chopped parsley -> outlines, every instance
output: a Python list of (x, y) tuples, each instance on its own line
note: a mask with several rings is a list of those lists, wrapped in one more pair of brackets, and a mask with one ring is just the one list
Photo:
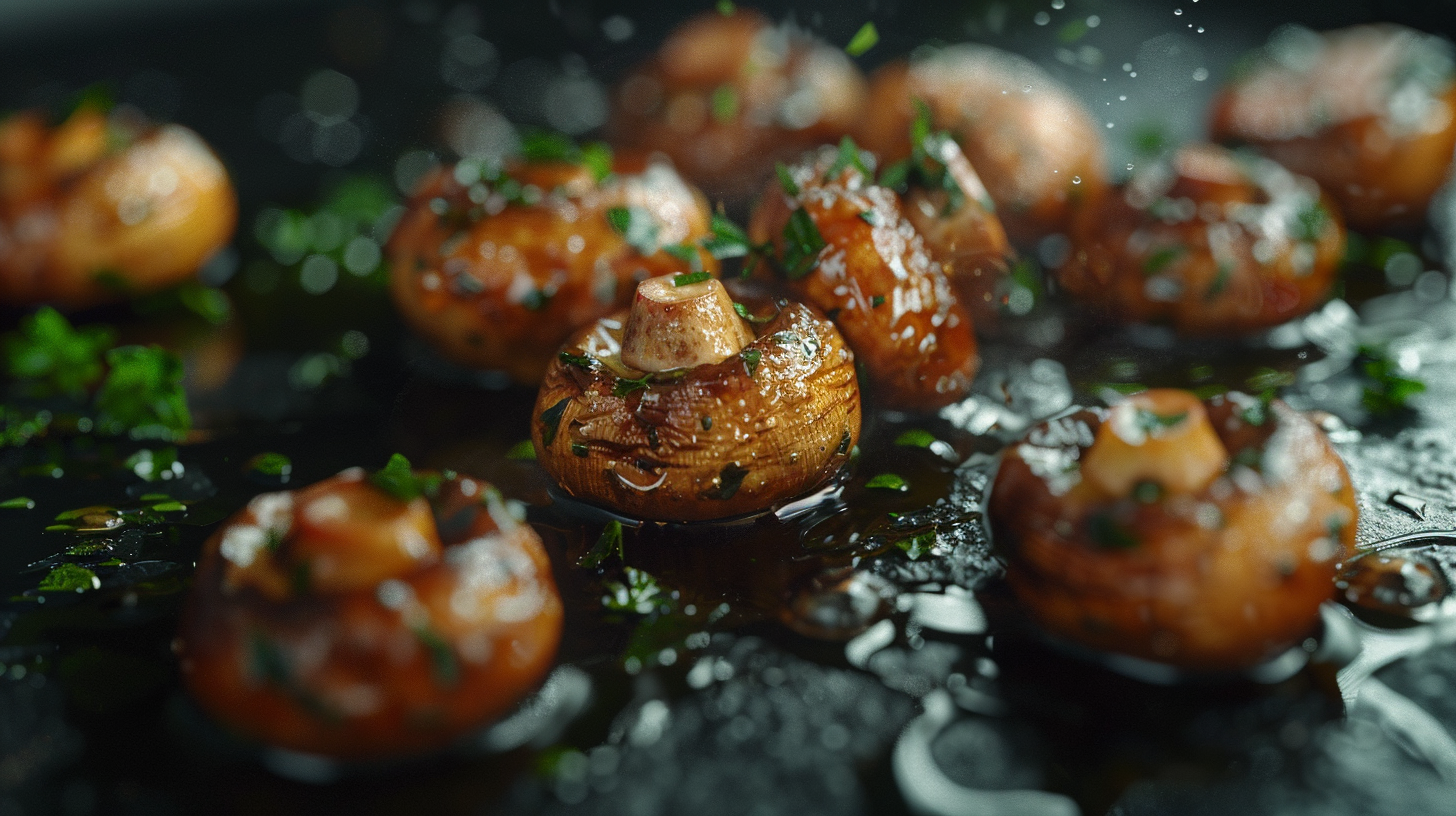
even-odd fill
[(785, 194), (791, 198), (797, 198), (801, 193), (800, 187), (794, 179), (790, 171), (782, 162), (776, 164), (775, 171), (780, 184)]
[(35, 502), (28, 497), (22, 496), (16, 497), (0, 501), (0, 509), (17, 509), (26, 510), (35, 508)]
[(606, 144), (599, 142), (590, 142), (579, 146), (568, 137), (558, 133), (541, 130), (531, 130), (523, 135), (521, 149), (522, 156), (529, 162), (561, 162), (585, 166), (599, 183), (612, 173), (613, 153)]
[(537, 459), (536, 451), (531, 440), (527, 439), (519, 442), (512, 446), (505, 454), (507, 459), (522, 461), (533, 461)]
[(675, 275), (672, 280), (672, 284), (675, 288), (680, 287), (688, 286), (706, 281), (712, 279), (712, 274), (705, 272), (693, 272), (695, 273), (679, 274)]
[(908, 491), (909, 485), (900, 475), (892, 473), (881, 473), (869, 479), (866, 483), (867, 488), (888, 490), (898, 492)]
[(921, 429), (911, 429), (903, 432), (894, 440), (894, 445), (905, 447), (928, 448), (937, 441), (935, 436), (929, 432)]
[(743, 303), (734, 302), (733, 305), (734, 310), (740, 317), (753, 323), (766, 323), (772, 320), (774, 316), (764, 317), (755, 317)]
[(753, 377), (757, 368), (761, 361), (762, 353), (756, 349), (746, 349), (740, 352), (740, 356), (744, 362), (746, 370), (749, 376)]
[(732, 121), (737, 115), (739, 110), (739, 98), (736, 89), (730, 84), (723, 84), (714, 89), (710, 97), (710, 111), (715, 121), (724, 122)]
[(623, 533), (621, 522), (615, 519), (608, 521), (594, 546), (579, 560), (579, 566), (591, 569), (599, 567), (605, 560), (614, 555), (620, 560), (625, 560)]
[(443, 480), (442, 475), (437, 473), (417, 474), (411, 467), (409, 460), (399, 453), (394, 453), (390, 458), (384, 468), (371, 474), (367, 477), (371, 485), (402, 502), (408, 502), (422, 496), (432, 498), (437, 494)]
[(420, 625), (414, 628), (414, 634), (428, 654), (433, 677), (438, 685), (447, 687), (457, 685), (460, 679), (460, 667), (454, 651), (450, 644), (442, 635), (426, 625)]
[(1362, 403), (1371, 414), (1380, 416), (1393, 414), (1407, 408), (1410, 399), (1426, 390), (1426, 383), (1405, 375), (1399, 364), (1389, 358), (1388, 351), (1369, 347), (1361, 347), (1359, 354), (1359, 372), (1367, 383), (1362, 394)]
[(42, 591), (60, 591), (81, 592), (99, 588), (100, 582), (96, 574), (91, 570), (73, 563), (62, 563), (53, 568), (39, 583), (38, 589)]
[(750, 240), (746, 232), (731, 220), (719, 213), (714, 213), (711, 218), (711, 236), (702, 240), (701, 245), (716, 259), (720, 260), (747, 256), (754, 253), (757, 249)]
[(18, 331), (7, 335), (0, 341), (8, 377), (22, 382), (34, 396), (68, 395), (77, 397), (102, 378), (104, 353), (113, 345), (113, 333), (108, 327), (88, 326), (76, 329), (57, 311), (50, 307), (43, 307), (34, 314), (21, 321)]
[(1148, 277), (1156, 276), (1169, 267), (1172, 262), (1187, 252), (1186, 248), (1180, 245), (1174, 245), (1159, 249), (1148, 256), (1144, 262), (1142, 268), (1143, 274)]
[(852, 57), (859, 57), (875, 46), (879, 40), (878, 32), (873, 22), (865, 22), (851, 39), (844, 49), (847, 54)]
[(287, 478), (292, 473), (292, 464), (290, 458), (285, 455), (274, 452), (266, 452), (255, 455), (247, 462), (247, 470), (258, 475), (281, 478)]
[(563, 351), (558, 354), (558, 359), (565, 364), (575, 366), (585, 370), (593, 370), (595, 363), (595, 359), (589, 355), (574, 355), (567, 351)]
[(912, 536), (899, 539), (893, 542), (896, 547), (903, 551), (908, 558), (913, 561), (933, 552), (938, 538), (936, 531), (932, 530)]
[(636, 391), (648, 388), (651, 374), (647, 374), (642, 377), (636, 379), (624, 378), (617, 378), (612, 394), (616, 397), (625, 397)]
[(658, 251), (659, 228), (651, 213), (643, 207), (633, 205), (628, 207), (621, 206), (609, 208), (606, 212), (606, 218), (614, 230), (624, 238), (627, 243), (643, 256), (650, 256)]
[(1189, 415), (1186, 411), (1171, 415), (1164, 415), (1141, 408), (1136, 411), (1135, 420), (1137, 427), (1147, 433), (1151, 434), (1161, 430), (1175, 427), (1185, 421)]
[(873, 174), (865, 160), (869, 156), (862, 153), (852, 139), (848, 136), (844, 136), (840, 141), (838, 154), (835, 160), (826, 171), (823, 178), (826, 182), (836, 179), (845, 169), (854, 168), (865, 178), (872, 178)]
[(791, 281), (803, 278), (817, 267), (820, 253), (827, 245), (813, 219), (806, 210), (799, 208), (792, 212), (783, 230), (785, 247), (781, 261), (784, 273)]
[(97, 412), (96, 427), (104, 433), (114, 434), (129, 433), (135, 438), (171, 438), (191, 428), (191, 417), (182, 383), (183, 369), (181, 362), (175, 355), (158, 347), (124, 346), (107, 351), (106, 361), (110, 371), (94, 399)]

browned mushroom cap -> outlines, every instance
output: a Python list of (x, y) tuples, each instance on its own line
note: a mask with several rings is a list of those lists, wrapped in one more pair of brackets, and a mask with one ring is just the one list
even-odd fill
[(1168, 162), (1144, 166), (1124, 187), (1110, 192), (1100, 205), (1080, 213), (1072, 233), (1072, 251), (1057, 275), (1069, 295), (1115, 321), (1168, 323), (1186, 335), (1233, 335), (1271, 327), (1307, 313), (1323, 302), (1334, 284), (1344, 249), (1344, 228), (1334, 207), (1312, 180), (1292, 174), (1272, 161), (1210, 145), (1182, 147)]
[[(512, 166), (500, 179), (482, 179), (478, 167), (466, 163), (436, 173), (420, 187), (389, 243), (394, 299), (410, 325), (452, 361), (475, 368), (504, 370), (520, 383), (537, 383), (556, 350), (573, 331), (627, 304), (637, 280), (689, 268), (689, 263), (659, 247), (692, 243), (709, 234), (710, 212), (703, 196), (684, 183), (668, 164), (618, 156), (611, 176), (598, 182), (587, 167), (563, 163), (537, 162)], [(690, 246), (700, 267), (716, 275), (717, 260)]]
[(864, 77), (843, 53), (788, 24), (775, 26), (756, 12), (741, 9), (729, 14), (705, 13), (688, 20), (670, 35), (655, 57), (633, 71), (614, 92), (610, 130), (614, 144), (666, 153), (689, 179), (714, 197), (737, 201), (750, 197), (771, 174), (775, 160), (789, 158), (816, 144), (835, 141), (850, 130), (863, 105), (866, 89)]
[(1096, 648), (1199, 670), (1224, 670), (1252, 666), (1299, 642), (1317, 625), (1319, 604), (1331, 597), (1337, 562), (1353, 548), (1357, 505), (1345, 467), (1321, 431), (1307, 418), (1283, 405), (1233, 393), (1201, 402), (1189, 392), (1154, 389), (1107, 410), (1086, 410), (1040, 425), (1007, 450), (993, 487), (989, 510), (998, 545), (1008, 555), (1008, 581), (1023, 606), (1050, 634)]
[[(562, 609), (545, 552), (534, 531), (514, 519), (493, 487), (469, 478), (424, 477), (433, 498), (399, 498), (376, 488), (357, 468), (299, 491), (260, 495), (206, 543), (180, 627), (181, 669), (187, 688), (213, 717), (248, 737), (286, 748), (342, 758), (370, 758), (439, 748), (504, 712), (540, 681), (552, 664), (560, 634)], [(445, 540), (435, 518), (450, 521)]]
[(916, 115), (916, 100), (929, 107), (933, 128), (949, 131), (958, 141), (987, 186), (1001, 220), (1012, 239), (1023, 246), (1043, 236), (1065, 230), (1078, 202), (1095, 194), (1106, 184), (1101, 131), (1076, 98), (1040, 68), (1021, 57), (985, 45), (959, 45), (936, 50), (912, 60), (888, 63), (873, 74), (869, 99), (855, 134), (858, 141), (890, 163), (911, 153), (911, 124)]
[(983, 182), (956, 143), (950, 139), (932, 138), (924, 147), (935, 154), (933, 161), (941, 166), (955, 189), (948, 189), (944, 181), (938, 189), (912, 183), (904, 197), (904, 213), (934, 256), (943, 260), (946, 273), (955, 289), (958, 298), (970, 314), (977, 332), (984, 335), (997, 325), (1010, 292), (1009, 283), (1010, 261), (1014, 254)]
[[(853, 356), (832, 324), (804, 305), (781, 301), (777, 307), (759, 303), (752, 311), (772, 318), (755, 326), (756, 337), (731, 356), (691, 367), (652, 373), (626, 367), (620, 351), (627, 314), (605, 319), (574, 337), (548, 371), (533, 412), (532, 437), (541, 464), (569, 494), (637, 518), (673, 521), (718, 519), (758, 511), (827, 484), (848, 459), (860, 433), (860, 403)], [(731, 313), (706, 321), (708, 334), (722, 332)]]
[(1456, 141), (1456, 56), (1449, 41), (1393, 24), (1359, 26), (1318, 34), (1303, 28), (1285, 27), (1214, 98), (1210, 127), (1216, 140), (1249, 144), (1295, 172), (1314, 178), (1332, 195), (1351, 224), (1363, 230), (1415, 226), (1423, 221), (1430, 199), (1446, 179)]
[(951, 289), (943, 259), (936, 257), (902, 210), (901, 198), (894, 190), (874, 184), (866, 171), (838, 160), (843, 152), (826, 146), (786, 170), (788, 178), (770, 182), (752, 216), (748, 232), (755, 243), (772, 242), (780, 269), (794, 294), (830, 315), (856, 353), (878, 398), (894, 407), (929, 411), (962, 398), (968, 392), (979, 362), (971, 320)]
[(53, 130), (37, 112), (20, 113), (0, 122), (0, 302), (16, 304), (50, 303), (77, 308), (117, 299), (121, 294), (151, 292), (186, 281), (232, 237), (237, 217), (237, 198), (225, 168), (208, 146), (193, 131), (174, 125), (139, 128), (114, 121), (94, 108), (84, 106)]

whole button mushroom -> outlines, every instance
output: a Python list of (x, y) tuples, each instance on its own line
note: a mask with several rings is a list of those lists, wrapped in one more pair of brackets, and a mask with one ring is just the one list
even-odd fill
[(236, 194), (223, 163), (194, 131), (175, 125), (156, 126), (107, 115), (92, 105), (82, 105), (58, 127), (49, 128), (43, 115), (29, 110), (0, 120), (0, 303), (26, 305), (47, 303), (76, 309), (184, 283), (232, 238), (237, 218)]
[[(720, 282), (707, 276), (681, 275), (643, 281), (628, 313), (604, 319), (571, 338), (547, 372), (534, 411), (531, 435), (541, 464), (567, 493), (635, 518), (668, 521), (695, 521), (725, 518), (759, 511), (828, 484), (848, 460), (860, 433), (860, 401), (853, 356), (832, 324), (806, 306), (785, 301), (753, 307), (733, 302)], [(758, 321), (750, 327), (738, 310)]]
[(887, 162), (909, 156), (913, 148), (910, 127), (922, 105), (933, 127), (951, 133), (984, 181), (1005, 229), (1019, 245), (1027, 245), (1046, 235), (1065, 232), (1080, 202), (1096, 195), (1106, 183), (1101, 129), (1071, 93), (1035, 64), (1022, 57), (984, 45), (958, 45), (926, 51), (909, 60), (894, 61), (878, 69), (871, 78), (869, 101), (854, 133), (857, 139)]
[(716, 274), (718, 261), (693, 243), (709, 234), (710, 213), (705, 199), (664, 162), (598, 155), (595, 161), (532, 160), (511, 164), (499, 174), (468, 161), (437, 172), (423, 182), (388, 244), (392, 294), (406, 321), (448, 359), (473, 368), (503, 370), (519, 383), (537, 384), (556, 350), (572, 332), (626, 305), (638, 280), (695, 266)]
[(1320, 34), (1297, 26), (1281, 28), (1264, 48), (1245, 61), (1212, 104), (1211, 130), (1215, 140), (1251, 146), (1295, 172), (1315, 179), (1335, 200), (1352, 227), (1368, 230), (1416, 227), (1423, 221), (1430, 201), (1448, 177), (1456, 136), (1456, 53), (1447, 39), (1391, 24), (1357, 26)]
[(876, 183), (869, 166), (874, 160), (846, 141), (839, 149), (824, 147), (781, 171), (779, 179), (770, 182), (752, 216), (748, 230), (753, 243), (772, 245), (775, 266), (792, 294), (830, 315), (862, 364), (874, 396), (890, 407), (929, 411), (965, 397), (979, 364), (972, 320), (958, 298), (947, 274), (947, 259), (940, 256), (909, 219), (897, 190)]
[(229, 728), (266, 744), (337, 758), (366, 760), (438, 749), (501, 715), (539, 683), (553, 662), (561, 631), (562, 608), (545, 551), (534, 531), (515, 519), (493, 486), (466, 477), (415, 472), (397, 455), (385, 469), (368, 477), (357, 468), (298, 491), (262, 494), (226, 523), (206, 544), (180, 626), (179, 651), (184, 682), (203, 708)]
[(1099, 316), (1112, 321), (1165, 323), (1187, 335), (1238, 335), (1272, 327), (1308, 313), (1325, 301), (1335, 283), (1344, 252), (1345, 232), (1334, 204), (1311, 179), (1295, 175), (1270, 160), (1207, 144), (1184, 146), (1167, 160), (1141, 167), (1123, 187), (1109, 190), (1098, 206), (1080, 212), (1073, 227), (1071, 252), (1056, 276), (1071, 298), (1091, 307)]
[(1086, 409), (1039, 425), (1007, 450), (994, 482), (989, 511), (998, 546), (1008, 557), (1007, 580), (1021, 604), (1050, 635), (1094, 648), (1200, 671), (1239, 670), (1272, 658), (1301, 641), (1318, 626), (1320, 604), (1331, 598), (1339, 562), (1353, 551), (1357, 509), (1347, 470), (1321, 431), (1308, 418), (1277, 402), (1231, 393), (1203, 401), (1183, 390), (1157, 389), (1134, 396), (1108, 409)]
[(843, 52), (788, 24), (774, 25), (756, 11), (737, 9), (728, 14), (709, 12), (693, 17), (672, 32), (654, 57), (632, 71), (614, 91), (610, 129), (614, 145), (666, 153), (690, 181), (703, 187), (713, 198), (739, 202), (751, 196), (772, 173), (774, 163), (849, 132), (865, 101), (865, 78)]

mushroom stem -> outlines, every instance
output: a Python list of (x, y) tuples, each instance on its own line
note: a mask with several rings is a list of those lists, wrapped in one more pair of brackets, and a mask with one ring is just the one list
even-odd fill
[(1082, 456), (1082, 474), (1088, 480), (1114, 497), (1127, 497), (1139, 482), (1153, 482), (1169, 493), (1195, 493), (1210, 484), (1228, 466), (1228, 453), (1212, 426), (1202, 403), (1192, 393), (1170, 389), (1155, 389), (1134, 396), (1112, 408), (1107, 420), (1099, 428), (1093, 445)]
[(712, 279), (676, 286), (685, 276), (664, 276), (647, 280), (639, 284), (624, 328), (621, 355), (622, 363), (644, 372), (658, 372), (718, 363), (736, 354), (755, 338), (745, 322), (735, 313), (732, 300), (719, 280)]

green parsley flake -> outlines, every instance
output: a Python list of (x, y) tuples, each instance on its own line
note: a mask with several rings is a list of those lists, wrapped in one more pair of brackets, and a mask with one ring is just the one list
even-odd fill
[(875, 476), (868, 480), (865, 486), (872, 489), (881, 489), (899, 492), (906, 492), (909, 488), (908, 483), (899, 475), (892, 473), (883, 473)]
[(866, 22), (856, 33), (845, 47), (845, 51), (849, 56), (856, 57), (861, 56), (876, 45), (879, 40), (878, 32), (873, 22)]
[(712, 279), (712, 275), (706, 272), (694, 272), (696, 273), (678, 274), (673, 277), (672, 284), (675, 287), (681, 287), (688, 286), (706, 281)]
[(895, 439), (894, 444), (898, 446), (922, 448), (928, 448), (937, 441), (934, 435), (927, 431), (919, 429), (911, 429), (903, 432)]
[(614, 519), (607, 522), (595, 545), (585, 554), (579, 562), (579, 566), (590, 569), (598, 568), (605, 560), (614, 555), (620, 560), (625, 560), (623, 529), (620, 521)]

